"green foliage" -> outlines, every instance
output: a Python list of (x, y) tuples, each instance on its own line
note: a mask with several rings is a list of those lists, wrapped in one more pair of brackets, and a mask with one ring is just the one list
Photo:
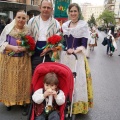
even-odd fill
[(112, 23), (114, 26), (116, 24), (115, 19), (115, 13), (108, 10), (104, 10), (100, 16), (99, 16), (97, 20), (99, 21), (103, 21), (105, 25), (106, 23), (107, 27), (109, 23)]
[(91, 27), (95, 25), (96, 25), (96, 21), (94, 17), (94, 14), (92, 14), (90, 19), (88, 21), (89, 26)]

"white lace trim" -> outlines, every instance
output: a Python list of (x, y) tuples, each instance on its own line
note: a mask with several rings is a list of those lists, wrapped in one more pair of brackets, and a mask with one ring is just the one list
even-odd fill
[(1, 47), (0, 45), (0, 53), (4, 53), (3, 52), (8, 44), (8, 42), (4, 42), (2, 45)]
[(83, 21), (84, 20), (79, 20), (76, 27), (74, 28), (68, 28), (69, 24), (70, 24), (71, 20), (70, 20), (66, 22), (62, 25), (63, 35), (68, 35), (69, 37), (70, 33), (73, 37), (77, 38), (81, 38), (84, 37), (89, 39), (90, 37), (90, 33), (87, 22)]
[(8, 35), (15, 25), (15, 18), (10, 24), (6, 25), (1, 34), (0, 39), (0, 48), (2, 45), (2, 43), (3, 45), (6, 40), (7, 35)]

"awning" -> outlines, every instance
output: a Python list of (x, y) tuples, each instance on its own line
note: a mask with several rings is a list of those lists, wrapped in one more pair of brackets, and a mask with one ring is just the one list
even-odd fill
[(0, 11), (0, 16), (7, 16), (7, 14), (5, 13), (1, 13)]
[(21, 4), (9, 2), (0, 2), (0, 11), (15, 11), (22, 10), (20, 9), (26, 10), (26, 4)]
[(39, 7), (36, 5), (26, 5), (26, 11), (31, 11), (32, 10), (39, 11)]

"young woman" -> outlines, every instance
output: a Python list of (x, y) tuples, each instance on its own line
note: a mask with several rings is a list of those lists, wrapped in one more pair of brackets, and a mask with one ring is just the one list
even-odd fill
[(88, 25), (85, 21), (81, 20), (80, 19), (81, 15), (81, 11), (79, 6), (75, 3), (73, 3), (69, 5), (68, 12), (70, 20), (64, 23), (62, 26), (63, 33), (65, 41), (65, 44), (67, 51), (62, 51), (61, 56), (61, 61), (64, 65), (65, 63), (74, 73), (75, 60), (74, 56), (71, 54), (74, 53), (78, 56), (78, 60), (76, 69), (77, 73), (77, 77), (75, 81), (75, 85), (74, 90), (75, 93), (73, 99), (73, 114), (76, 114), (81, 113), (86, 114), (88, 111), (89, 107), (92, 107), (93, 105), (93, 96), (92, 85), (92, 81), (90, 71), (87, 60), (85, 54), (85, 50), (87, 46), (87, 42), (90, 36)]

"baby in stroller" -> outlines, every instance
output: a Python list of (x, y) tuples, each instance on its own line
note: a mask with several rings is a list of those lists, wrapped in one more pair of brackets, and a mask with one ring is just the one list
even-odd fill
[(59, 82), (57, 76), (54, 72), (50, 72), (45, 75), (43, 83), (44, 83), (44, 88), (41, 88), (35, 91), (32, 96), (32, 100), (36, 103), (38, 104), (35, 104), (35, 111), (36, 115), (35, 120), (45, 120), (47, 118), (49, 120), (60, 120), (59, 111), (59, 106), (65, 103), (65, 96), (63, 91), (58, 89), (58, 86)]
[[(31, 95), (32, 99), (31, 104), (29, 109), (28, 118), (27, 120), (45, 120), (46, 118), (46, 117), (50, 120), (64, 120), (66, 115), (67, 101), (68, 97), (70, 102), (72, 101), (73, 91), (74, 84), (74, 80), (73, 75), (70, 69), (66, 66), (62, 64), (55, 62), (46, 62), (38, 65), (35, 70), (32, 78), (31, 91)], [(53, 99), (54, 100), (50, 100), (52, 97)], [(48, 97), (49, 98), (50, 101), (48, 101)], [(52, 119), (51, 117), (52, 115)], [(72, 104), (71, 105), (72, 107)]]

